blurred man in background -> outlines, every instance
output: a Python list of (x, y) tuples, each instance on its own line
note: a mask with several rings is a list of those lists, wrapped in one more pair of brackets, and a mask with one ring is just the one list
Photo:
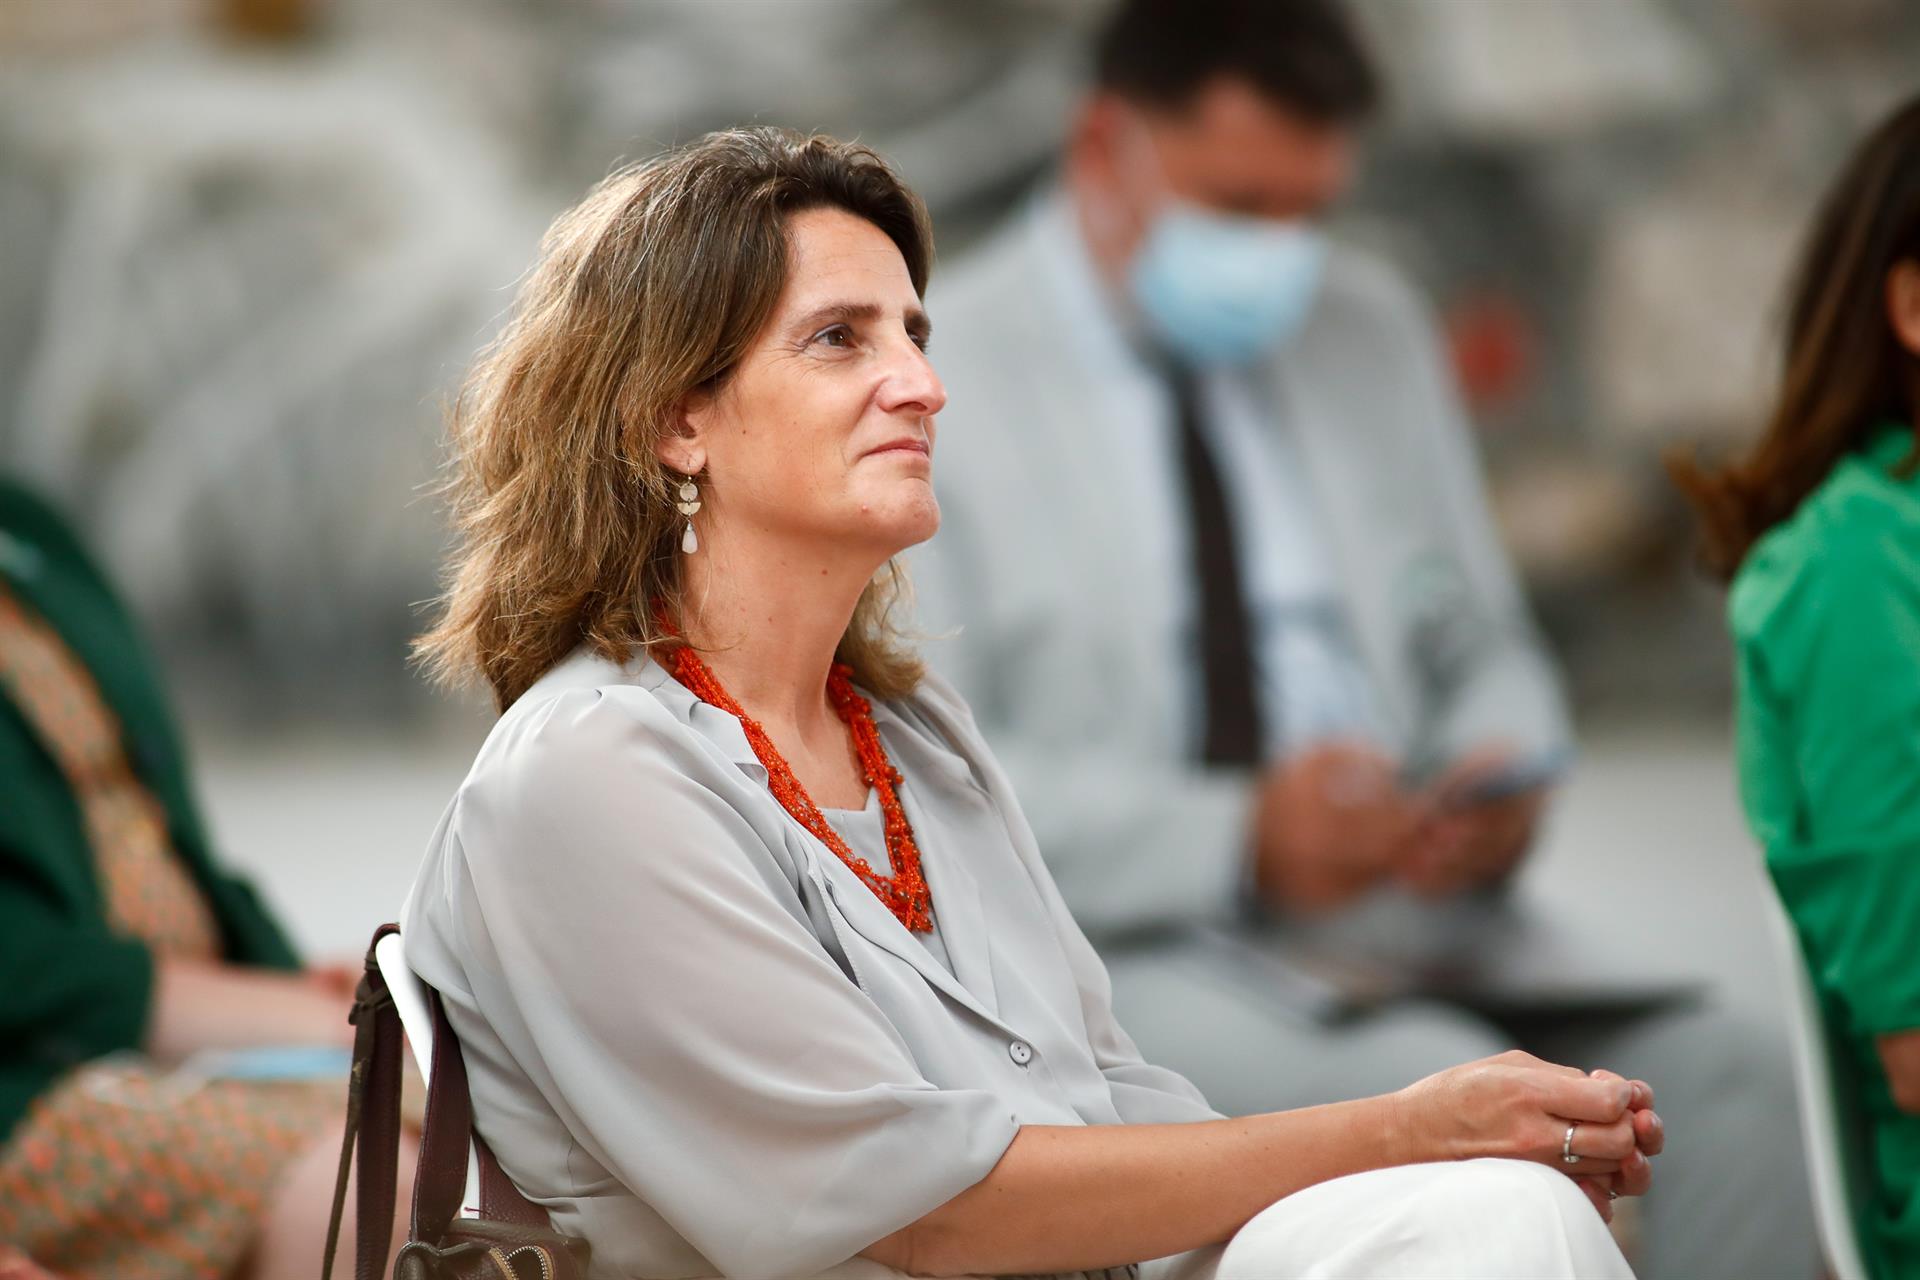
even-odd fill
[[(1617, 1061), (1657, 1084), (1663, 1111), (1685, 1126), (1646, 1215), (1647, 1275), (1810, 1275), (1811, 1223), (1784, 1052), (1722, 1011), (1665, 989), (1625, 989), (1598, 953), (1561, 972), (1526, 947), (1502, 892), (1528, 848), (1570, 740), (1558, 686), (1486, 509), (1468, 425), (1424, 307), (1387, 263), (1328, 239), (1319, 224), (1350, 183), (1360, 126), (1380, 97), (1376, 74), (1344, 15), (1327, 0), (1132, 0), (1112, 17), (1096, 49), (1095, 86), (1075, 115), (1059, 180), (934, 289), (935, 360), (951, 391), (939, 441), (943, 534), (915, 563), (923, 624), (954, 637), (934, 650), (1015, 776), (1064, 893), (1111, 966), (1118, 1012), (1147, 1055), (1182, 1070), (1224, 1111), (1246, 1113), (1353, 1097), (1516, 1043), (1563, 1062)], [(1589, 921), (1609, 948), (1638, 948), (1634, 919)]]

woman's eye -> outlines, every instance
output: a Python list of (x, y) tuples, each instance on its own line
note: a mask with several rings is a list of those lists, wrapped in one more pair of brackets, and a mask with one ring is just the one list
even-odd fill
[(853, 336), (850, 329), (844, 324), (838, 324), (825, 329), (815, 335), (814, 341), (826, 344), (831, 347), (845, 347), (851, 344)]

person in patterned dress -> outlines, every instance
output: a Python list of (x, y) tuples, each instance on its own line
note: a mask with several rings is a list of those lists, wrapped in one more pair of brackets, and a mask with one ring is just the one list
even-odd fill
[(349, 1045), (350, 974), (303, 968), (283, 932), (247, 884), (219, 869), (192, 799), (182, 745), (163, 698), (158, 672), (125, 609), (64, 518), (26, 489), (0, 476), (0, 974), (0, 1216), (0, 1257), (8, 1274), (36, 1275), (34, 1264), (68, 1280), (199, 1280), (312, 1274), (318, 1263), (345, 1095), (344, 1083), (203, 1079), (176, 1069), (197, 1053), (254, 1046)]

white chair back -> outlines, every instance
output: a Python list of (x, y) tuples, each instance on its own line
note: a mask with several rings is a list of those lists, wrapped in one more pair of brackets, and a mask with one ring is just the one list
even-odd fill
[(1826, 1009), (1813, 982), (1796, 930), (1772, 892), (1765, 894), (1768, 922), (1784, 981), (1803, 1134), (1820, 1237), (1834, 1280), (1870, 1280), (1858, 1238), (1859, 1210), (1872, 1184), (1866, 1149), (1867, 1133), (1851, 1070), (1830, 1030)]
[[(423, 1080), (430, 1079), (434, 1040), (434, 1022), (429, 1001), (430, 990), (406, 964), (401, 936), (396, 932), (383, 937), (374, 948), (375, 959), (392, 997), (406, 1035), (411, 1054)], [(461, 1216), (478, 1216), (480, 1200), (478, 1158), (470, 1143)]]

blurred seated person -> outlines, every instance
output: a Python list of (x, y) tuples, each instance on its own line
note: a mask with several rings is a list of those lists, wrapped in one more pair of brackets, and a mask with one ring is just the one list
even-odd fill
[(1625, 1277), (1627, 1266), (1603, 1225), (1616, 1193), (1644, 1192), (1662, 1129), (1645, 1084), (1506, 1054), (1343, 1105), (1223, 1120), (1182, 1076), (1143, 1059), (1112, 1014), (1104, 968), (1061, 902), (1010, 786), (951, 687), (926, 672), (889, 621), (898, 553), (936, 533), (935, 420), (947, 399), (927, 354), (930, 233), (918, 200), (870, 150), (759, 127), (722, 132), (613, 175), (552, 226), (499, 343), (476, 367), (453, 424), (459, 546), (440, 623), (421, 645), (444, 675), (485, 679), (501, 713), (430, 843), (402, 917), (408, 963), (442, 995), (467, 1061), (476, 1123), (516, 1186), (592, 1249), (596, 1276), (860, 1277), (1090, 1273), (1123, 1280), (1149, 1259), (1191, 1280), (1330, 1274)]
[(1225, 1112), (1248, 1113), (1362, 1096), (1402, 1078), (1517, 1043), (1554, 1060), (1631, 1063), (1699, 1127), (1663, 1166), (1662, 1193), (1646, 1202), (1643, 1265), (1649, 1277), (1753, 1276), (1815, 1253), (1784, 1045), (1721, 1006), (1667, 1000), (1691, 979), (1633, 919), (1601, 922), (1563, 894), (1551, 907), (1589, 932), (1570, 944), (1505, 891), (1525, 858), (1571, 738), (1556, 676), (1486, 508), (1472, 436), (1425, 305), (1387, 260), (1335, 238), (1323, 227), (1349, 184), (1378, 77), (1334, 0), (1128, 0), (1115, 8), (1094, 50), (1094, 84), (1073, 116), (1059, 175), (933, 288), (941, 366), (951, 394), (939, 481), (943, 534), (912, 561), (929, 658), (969, 700), (1018, 787), (1064, 895), (1112, 970), (1116, 1009), (1149, 1058), (1183, 1071)]
[(1845, 1041), (1871, 1123), (1876, 1195), (1864, 1246), (1879, 1280), (1920, 1278), (1920, 99), (1910, 99), (1864, 141), (1825, 198), (1799, 260), (1787, 311), (1782, 381), (1763, 435), (1744, 457), (1712, 471), (1677, 459), (1674, 472), (1701, 512), (1708, 567), (1732, 582), (1728, 617), (1737, 656), (1737, 755), (1742, 796), (1775, 886), (1799, 936), (1812, 977)]
[(192, 797), (185, 757), (150, 655), (126, 610), (69, 525), (46, 501), (0, 476), (0, 974), (0, 1239), (64, 1278), (176, 1280), (311, 1275), (321, 1254), (346, 1082), (201, 1079), (172, 1069), (205, 1052), (271, 1046), (348, 1047), (350, 975), (302, 969), (284, 934), (246, 884), (218, 868)]

